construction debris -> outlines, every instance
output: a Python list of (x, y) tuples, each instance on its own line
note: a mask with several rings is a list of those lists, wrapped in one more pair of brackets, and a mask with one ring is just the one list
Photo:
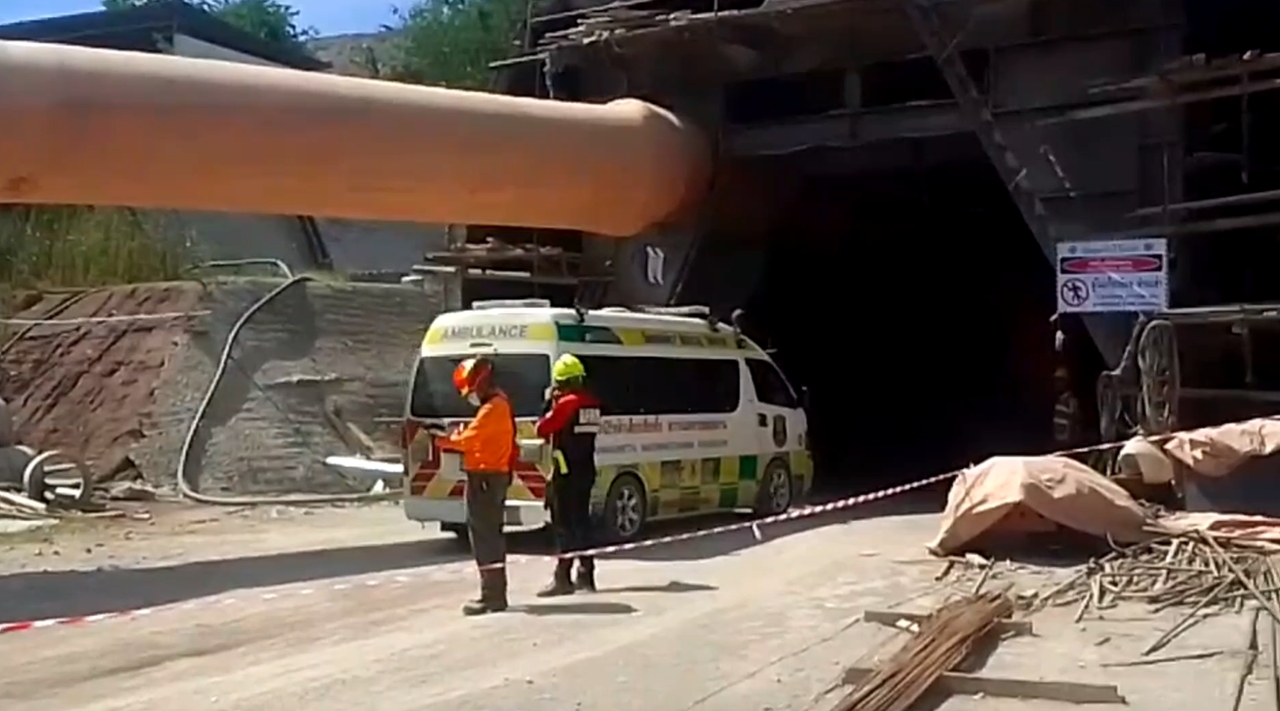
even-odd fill
[(864, 678), (834, 707), (836, 711), (906, 711), (944, 674), (963, 662), (976, 643), (995, 627), (998, 621), (1013, 614), (1013, 601), (1003, 592), (993, 592), (954, 601), (943, 606), (919, 624), (919, 630), (909, 638), (903, 646), (882, 665)]
[(956, 671), (979, 644), (996, 641), (1010, 634), (1031, 634), (1030, 621), (1009, 619), (1016, 607), (1006, 591), (969, 595), (946, 604), (928, 615), (888, 611), (866, 611), (862, 619), (909, 631), (912, 635), (900, 649), (875, 669), (851, 667), (846, 670), (840, 683), (854, 687), (833, 707), (833, 711), (907, 711), (929, 691), (1011, 698), (1031, 698), (1076, 703), (1126, 703), (1115, 686), (1073, 682), (996, 678)]
[(1144, 656), (1163, 648), (1193, 625), (1213, 614), (1242, 611), (1247, 602), (1256, 602), (1280, 623), (1280, 576), (1273, 558), (1280, 550), (1276, 544), (1201, 531), (1194, 531), (1165, 537), (1118, 550), (1085, 566), (1079, 573), (1041, 597), (1036, 607), (1077, 605), (1076, 622), (1083, 620), (1088, 613), (1112, 609), (1124, 601), (1145, 602), (1158, 611), (1176, 607), (1191, 608), (1180, 620), (1151, 643), (1143, 652)]
[(1090, 537), (1103, 544), (1107, 538), (1129, 544), (1152, 538), (1147, 528), (1154, 523), (1149, 513), (1122, 488), (1088, 466), (1069, 458), (1057, 456), (997, 456), (965, 469), (953, 481), (937, 537), (926, 546), (931, 554), (942, 557), (988, 547), (1005, 548), (1034, 536), (1074, 534), (1078, 537)]
[(28, 447), (17, 446), (0, 449), (0, 521), (5, 522), (0, 532), (17, 532), (55, 523), (69, 517), (94, 518), (109, 518), (124, 517), (126, 512), (108, 509), (103, 500), (154, 500), (157, 492), (140, 482), (114, 481), (94, 486), (86, 465), (55, 450), (39, 453)]
[(690, 10), (668, 11), (637, 10), (620, 7), (612, 7), (593, 12), (578, 21), (578, 24), (568, 29), (548, 32), (542, 35), (536, 46), (537, 49), (545, 49), (565, 44), (585, 44), (602, 41), (612, 36), (650, 29), (687, 23), (693, 14)]

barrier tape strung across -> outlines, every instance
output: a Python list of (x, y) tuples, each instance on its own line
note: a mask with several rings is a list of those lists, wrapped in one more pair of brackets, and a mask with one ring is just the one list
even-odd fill
[(858, 495), (823, 504), (807, 506), (787, 512), (758, 519), (650, 539), (598, 547), (569, 554), (547, 557), (570, 558), (581, 556), (599, 556), (652, 547), (740, 530), (751, 529), (757, 540), (762, 540), (759, 526), (818, 515), (845, 509), (918, 489), (956, 477), (960, 472), (954, 471), (877, 491)]
[[(837, 511), (893, 496), (954, 478), (963, 473), (967, 467), (908, 483), (819, 505), (809, 506), (769, 517), (646, 540), (599, 547), (578, 552), (550, 557), (568, 558), (586, 555), (598, 556), (645, 548), (750, 528), (758, 541), (762, 539), (758, 526)], [(1051, 452), (1039, 456), (1066, 456), (1118, 449), (1124, 446), (1127, 441), (1101, 443)], [(1188, 430), (1147, 437), (1151, 442), (1164, 442)]]
[(0, 318), (0, 325), (29, 326), (54, 325), (74, 325), (161, 320), (169, 320), (210, 315), (210, 311), (173, 312), (93, 317), (40, 319)]
[[(920, 480), (823, 504), (813, 505), (760, 519), (741, 522), (646, 540), (599, 547), (575, 553), (572, 556), (587, 555), (599, 556), (652, 547), (741, 530), (751, 529), (757, 541), (763, 539), (759, 526), (839, 511), (918, 489), (957, 477), (965, 470), (961, 469), (933, 476)], [(0, 623), (0, 634), (63, 626), (77, 626), (112, 619), (134, 618), (151, 614), (161, 608), (143, 608), (86, 615)], [(1063, 456), (1115, 449), (1123, 446), (1125, 442), (1108, 442), (1049, 453), (1042, 456)], [(334, 590), (342, 590), (358, 587), (351, 583), (338, 583), (329, 587)], [(201, 605), (201, 600), (178, 605), (175, 609), (189, 609)], [(274, 599), (283, 595), (269, 592), (259, 596), (264, 600)], [(364, 581), (364, 586), (373, 587), (381, 583), (376, 578)], [(1169, 439), (1176, 432), (1150, 438), (1154, 441)], [(296, 592), (301, 595), (315, 593), (315, 588), (306, 588)], [(409, 580), (404, 574), (393, 577), (395, 583)], [(223, 604), (235, 602), (234, 598), (223, 599)], [(561, 558), (570, 556), (551, 555), (543, 558)]]
[[(751, 528), (757, 540), (763, 540), (758, 526), (823, 514), (898, 495), (955, 477), (960, 472), (949, 472), (921, 480), (823, 504), (808, 506), (781, 514), (759, 519), (640, 541), (601, 547), (574, 554), (603, 555), (651, 547)], [(213, 604), (211, 600), (182, 603), (176, 607), (134, 609), (85, 615), (0, 623), (0, 635), (46, 628), (69, 626), (79, 626), (112, 619), (125, 619), (146, 616), (160, 609), (191, 609), (204, 604)], [(334, 590), (344, 590), (359, 586), (351, 583), (339, 583), (329, 587)], [(260, 596), (264, 601), (281, 597), (280, 593), (266, 593)], [(363, 586), (372, 587), (380, 583), (376, 578), (364, 581)], [(410, 579), (404, 575), (397, 575), (392, 579), (399, 584)], [(315, 588), (304, 588), (295, 593), (302, 595), (314, 593)], [(554, 556), (526, 556), (542, 560), (558, 557)], [(234, 598), (222, 599), (222, 605), (235, 602)]]

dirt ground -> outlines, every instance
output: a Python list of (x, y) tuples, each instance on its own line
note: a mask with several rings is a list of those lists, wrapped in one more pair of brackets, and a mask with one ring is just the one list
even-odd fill
[[(430, 538), (420, 526), (404, 519), (397, 502), (344, 507), (334, 506), (299, 507), (295, 506), (209, 507), (173, 501), (141, 503), (112, 502), (112, 507), (127, 513), (120, 519), (70, 519), (51, 527), (0, 538), (0, 576), (23, 572), (91, 570), (164, 566), (189, 562), (339, 549), (354, 546), (381, 546), (422, 543)], [(435, 536), (439, 545), (453, 542), (449, 538)]]
[[(59, 449), (92, 461), (95, 475), (113, 470), (132, 445), (144, 437), (144, 419), (153, 404), (154, 388), (184, 336), (189, 319), (37, 325), (8, 327), (0, 336), (0, 395), (14, 407), (19, 441), (43, 450)], [(21, 319), (72, 319), (198, 311), (203, 290), (198, 282), (115, 287), (88, 291), (47, 294), (14, 317)], [(49, 369), (48, 363), (59, 363), (58, 369)]]
[[(71, 708), (93, 711), (191, 708), (250, 710), (301, 708), (323, 711), (373, 705), (381, 711), (496, 709), (635, 711), (795, 711), (830, 708), (840, 693), (828, 691), (846, 665), (871, 665), (903, 632), (859, 620), (866, 609), (926, 610), (971, 582), (934, 581), (942, 565), (922, 551), (938, 524), (935, 513), (905, 513), (899, 502), (846, 515), (767, 526), (761, 542), (745, 531), (644, 549), (601, 561), (600, 593), (547, 601), (532, 596), (551, 570), (537, 536), (512, 537), (512, 611), (468, 620), (457, 609), (475, 587), (473, 567), (449, 537), (408, 524), (392, 505), (344, 509), (223, 511), (202, 519), (198, 509), (168, 512), (153, 526), (131, 520), (122, 527), (58, 531), (46, 539), (3, 542), (8, 575), (0, 575), (0, 618), (12, 619), (155, 607), (148, 616), (0, 635), (0, 707), (13, 711)], [(1118, 668), (1186, 612), (1120, 608), (1077, 626), (1071, 609), (1051, 609), (1032, 617), (1035, 635), (1004, 640), (981, 669), (994, 676), (1115, 684), (1134, 709), (1228, 709), (1253, 627), (1251, 614), (1214, 617), (1200, 622), (1161, 653), (1219, 652), (1207, 659)], [(1018, 589), (1044, 589), (1068, 574), (1063, 568), (1002, 568), (987, 585), (1011, 583)], [(931, 706), (946, 709), (1053, 709), (1065, 704), (951, 696)], [(1269, 688), (1269, 670), (1248, 685), (1247, 701), (1260, 704)]]

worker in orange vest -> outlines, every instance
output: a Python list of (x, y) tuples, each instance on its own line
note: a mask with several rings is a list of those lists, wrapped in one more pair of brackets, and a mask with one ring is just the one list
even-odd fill
[(462, 453), (462, 468), (466, 475), (465, 498), (470, 538), (480, 577), (480, 596), (463, 606), (463, 613), (470, 616), (502, 611), (508, 608), (504, 519), (506, 495), (512, 481), (513, 466), (518, 456), (514, 415), (508, 396), (493, 384), (493, 361), (482, 356), (461, 361), (454, 372), (453, 382), (461, 396), (479, 409), (465, 428), (441, 440), (441, 449)]

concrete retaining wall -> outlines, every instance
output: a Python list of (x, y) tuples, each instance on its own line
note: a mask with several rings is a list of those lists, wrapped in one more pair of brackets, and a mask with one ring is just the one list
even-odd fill
[[(405, 286), (333, 283), (311, 283), (291, 288), (252, 317), (241, 333), (224, 377), (210, 406), (203, 437), (198, 438), (188, 477), (203, 492), (213, 494), (248, 494), (294, 492), (337, 493), (365, 489), (370, 482), (347, 480), (321, 465), (324, 455), (351, 453), (324, 419), (325, 398), (337, 398), (347, 419), (369, 431), (374, 417), (400, 414), (409, 370), (426, 325), (440, 311), (440, 295)], [(146, 418), (146, 436), (133, 452), (133, 460), (150, 481), (173, 482), (182, 441), (197, 407), (211, 381), (221, 349), (234, 322), (256, 301), (282, 282), (274, 279), (238, 279), (212, 283), (205, 304), (213, 313), (179, 345), (156, 386), (154, 411)]]

